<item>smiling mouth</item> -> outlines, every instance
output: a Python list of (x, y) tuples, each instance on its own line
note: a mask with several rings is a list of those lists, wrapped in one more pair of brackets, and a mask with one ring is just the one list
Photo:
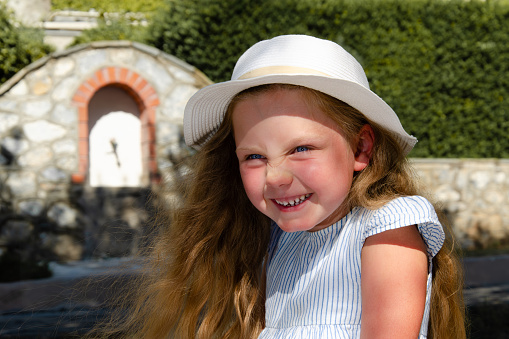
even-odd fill
[(302, 195), (299, 197), (292, 200), (284, 201), (279, 200), (275, 199), (273, 200), (279, 205), (285, 207), (291, 207), (296, 206), (303, 203), (305, 201), (311, 196), (311, 193), (307, 193), (309, 194)]

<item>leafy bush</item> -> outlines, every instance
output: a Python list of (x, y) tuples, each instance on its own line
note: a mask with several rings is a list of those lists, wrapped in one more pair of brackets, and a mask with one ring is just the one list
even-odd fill
[(128, 40), (142, 42), (146, 41), (146, 27), (132, 25), (128, 20), (115, 20), (107, 22), (104, 20), (100, 20), (98, 26), (99, 27), (83, 31), (81, 35), (75, 38), (71, 45), (75, 45), (94, 41), (107, 40)]
[(244, 50), (257, 41), (278, 35), (306, 33), (338, 42), (357, 57), (366, 70), (372, 89), (388, 102), (398, 113), (406, 129), (421, 140), (410, 155), (417, 157), (509, 157), (509, 102), (507, 92), (509, 85), (509, 9), (505, 2), (419, 0), (411, 1), (397, 0), (373, 1), (323, 0), (258, 0), (209, 0), (205, 2), (190, 0), (167, 0), (168, 9), (157, 14), (147, 42), (194, 65), (215, 81), (229, 80), (235, 62)]
[(34, 28), (27, 28), (14, 21), (13, 17), (3, 2), (0, 2), (0, 84), (4, 82), (21, 69), (43, 56), (52, 51), (51, 47), (43, 43), (43, 34), (42, 30)]

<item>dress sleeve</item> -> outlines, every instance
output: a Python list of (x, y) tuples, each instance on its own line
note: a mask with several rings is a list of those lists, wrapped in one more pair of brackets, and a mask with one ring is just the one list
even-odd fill
[(362, 241), (364, 242), (367, 237), (389, 230), (412, 225), (417, 225), (419, 231), (427, 247), (428, 257), (430, 261), (438, 252), (444, 243), (445, 237), (444, 231), (433, 206), (429, 201), (422, 197), (418, 196), (399, 197), (388, 203), (376, 211), (370, 219), (365, 228)]

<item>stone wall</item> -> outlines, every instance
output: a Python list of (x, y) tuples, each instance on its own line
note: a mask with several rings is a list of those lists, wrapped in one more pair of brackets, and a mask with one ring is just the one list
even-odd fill
[(509, 160), (505, 159), (412, 159), (413, 164), (420, 178), (424, 188), (432, 198), (440, 203), (453, 228), (454, 232), (462, 247), (469, 249), (481, 249), (490, 247), (505, 246), (509, 245)]

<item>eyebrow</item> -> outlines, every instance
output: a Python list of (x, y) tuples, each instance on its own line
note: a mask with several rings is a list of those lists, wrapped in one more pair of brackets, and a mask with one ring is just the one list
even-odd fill
[(240, 148), (236, 148), (235, 152), (237, 153), (241, 152), (256, 153), (258, 149), (259, 148), (253, 147), (254, 148), (248, 147), (238, 147)]
[(291, 144), (293, 148), (293, 146), (300, 146), (311, 145), (319, 143), (322, 143), (324, 140), (329, 138), (324, 136), (316, 133), (312, 133), (312, 135), (308, 135), (298, 136), (289, 140), (286, 144)]
[[(311, 136), (307, 135), (309, 136), (301, 136), (297, 137), (294, 139), (292, 139), (285, 143), (285, 148), (291, 147), (289, 146), (290, 144), (292, 148), (293, 147), (299, 146), (314, 145), (318, 143), (322, 143), (324, 139), (322, 135), (315, 135)], [(241, 152), (248, 152), (255, 153), (260, 152), (260, 150), (257, 146), (253, 147), (246, 146), (244, 147), (240, 147), (236, 148), (235, 153)]]

